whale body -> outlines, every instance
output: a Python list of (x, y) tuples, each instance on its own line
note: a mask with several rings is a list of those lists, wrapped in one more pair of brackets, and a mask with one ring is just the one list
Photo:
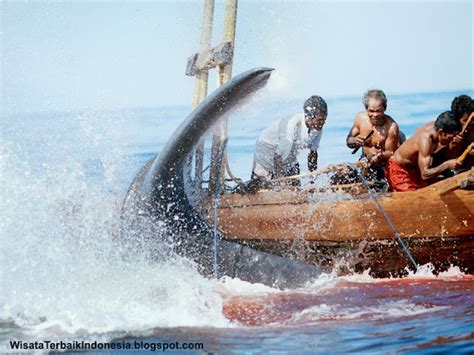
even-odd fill
[(163, 239), (153, 236), (166, 229), (174, 252), (197, 263), (199, 271), (204, 275), (210, 277), (214, 275), (236, 278), (254, 283), (262, 283), (273, 287), (292, 288), (302, 286), (322, 273), (316, 266), (266, 253), (219, 237), (217, 251), (217, 266), (214, 261), (216, 251), (214, 245), (213, 231), (192, 205), (186, 192), (184, 172), (186, 162), (195, 147), (210, 128), (222, 117), (226, 116), (232, 109), (237, 107), (259, 89), (265, 86), (273, 69), (267, 68), (256, 68), (236, 76), (213, 92), (198, 106), (193, 110), (177, 129), (159, 154), (148, 162), (139, 172), (133, 181), (126, 195), (122, 208), (122, 214), (128, 226), (141, 227), (145, 224), (152, 229), (151, 242), (160, 243)]

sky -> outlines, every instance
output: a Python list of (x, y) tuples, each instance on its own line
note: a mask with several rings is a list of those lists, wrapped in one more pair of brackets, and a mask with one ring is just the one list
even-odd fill
[[(303, 99), (315, 93), (325, 97), (360, 96), (369, 88), (382, 88), (387, 95), (409, 93), (473, 89), (473, 1), (241, 1), (239, 5), (233, 74), (237, 74), (254, 67), (265, 66), (277, 69), (268, 88), (275, 99)], [(1, 97), (1, 110), (8, 114), (45, 111), (67, 111), (87, 109), (104, 109), (190, 105), (195, 79), (184, 74), (187, 58), (198, 50), (204, 1), (1, 1), (1, 8)], [(214, 18), (213, 47), (221, 43), (225, 1), (216, 1)], [(210, 76), (210, 89), (215, 88), (216, 77)]]

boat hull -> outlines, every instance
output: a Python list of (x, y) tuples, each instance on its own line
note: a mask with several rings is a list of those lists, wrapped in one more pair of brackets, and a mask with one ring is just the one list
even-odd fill
[[(355, 272), (360, 273), (368, 270), (371, 275), (377, 277), (404, 276), (414, 268), (397, 240), (374, 240), (343, 242), (305, 241), (292, 241), (253, 239), (241, 239), (240, 242), (255, 249), (264, 251), (288, 258), (293, 258), (317, 265), (328, 271), (334, 271), (339, 274), (349, 274)], [(466, 273), (474, 274), (474, 236), (440, 238), (436, 237), (414, 238), (404, 238), (404, 242), (415, 260), (420, 265), (432, 264), (436, 272), (441, 272), (452, 266), (456, 266)]]
[[(352, 198), (338, 200), (324, 199), (316, 189), (298, 189), (277, 191), (262, 191), (254, 195), (225, 195), (219, 200), (218, 229), (225, 238), (243, 243), (252, 247), (286, 257), (295, 258), (329, 268), (351, 269), (357, 271), (371, 269), (372, 274), (379, 276), (404, 273), (410, 262), (396, 238), (393, 230), (374, 200), (364, 193)], [(469, 177), (467, 172), (414, 192), (396, 192), (379, 196), (379, 201), (386, 214), (418, 264), (432, 263), (439, 271), (455, 264), (470, 273), (474, 273), (474, 191), (459, 189), (460, 182)], [(213, 221), (209, 212), (208, 222), (212, 225)]]

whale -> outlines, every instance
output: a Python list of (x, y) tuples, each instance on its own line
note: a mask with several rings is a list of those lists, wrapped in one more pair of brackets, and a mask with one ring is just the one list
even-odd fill
[[(226, 277), (236, 278), (253, 283), (260, 283), (273, 287), (284, 289), (302, 287), (322, 273), (321, 268), (303, 262), (274, 255), (225, 239), (220, 234), (215, 241), (213, 229), (199, 214), (192, 202), (186, 187), (185, 171), (188, 158), (202, 138), (219, 120), (246, 101), (256, 92), (265, 86), (274, 69), (262, 67), (249, 70), (233, 78), (212, 93), (185, 118), (159, 153), (147, 162), (134, 178), (122, 203), (122, 216), (128, 229), (147, 228), (147, 248), (154, 244), (165, 243), (174, 253), (195, 263), (199, 272), (206, 277)], [(137, 237), (140, 233), (128, 233), (128, 238)]]

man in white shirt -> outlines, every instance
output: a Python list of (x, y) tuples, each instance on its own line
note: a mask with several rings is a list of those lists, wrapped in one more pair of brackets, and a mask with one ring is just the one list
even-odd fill
[(297, 114), (290, 118), (284, 118), (275, 122), (269, 127), (262, 132), (257, 140), (252, 175), (252, 179), (263, 177), (267, 179), (273, 179), (286, 176), (296, 175), (300, 173), (300, 169), (297, 158), (299, 150), (308, 149), (308, 167), (309, 171), (315, 171), (317, 167), (318, 154), (317, 152), (322, 134), (322, 129), (325, 123), (328, 111), (326, 102), (319, 96), (314, 95), (306, 100), (303, 107), (303, 113)]

